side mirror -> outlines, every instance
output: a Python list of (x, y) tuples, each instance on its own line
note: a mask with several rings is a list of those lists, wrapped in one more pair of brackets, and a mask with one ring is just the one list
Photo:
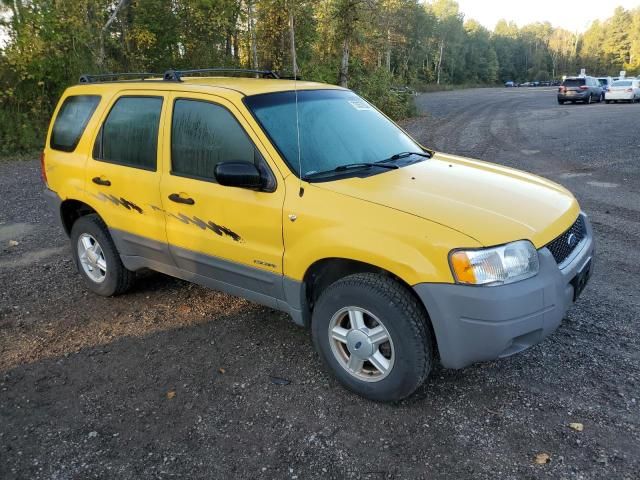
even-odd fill
[(263, 187), (264, 182), (257, 167), (253, 164), (246, 162), (237, 162), (231, 161), (218, 163), (215, 168), (214, 173), (216, 180), (220, 185), (234, 187), (258, 190)]

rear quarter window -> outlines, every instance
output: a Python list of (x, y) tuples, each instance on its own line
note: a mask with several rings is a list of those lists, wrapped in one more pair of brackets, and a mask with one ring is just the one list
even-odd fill
[(64, 101), (54, 122), (50, 143), (52, 149), (70, 152), (74, 151), (88, 123), (100, 100), (100, 96), (94, 95), (78, 95), (67, 97)]

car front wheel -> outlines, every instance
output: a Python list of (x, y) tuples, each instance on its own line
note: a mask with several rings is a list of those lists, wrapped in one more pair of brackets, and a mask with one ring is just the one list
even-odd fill
[(340, 382), (348, 389), (368, 399), (379, 401), (397, 401), (411, 395), (426, 379), (432, 367), (434, 349), (426, 313), (416, 298), (399, 282), (383, 275), (368, 273), (346, 276), (328, 287), (321, 295), (313, 311), (312, 324), (312, 335), (315, 347), (324, 363)]

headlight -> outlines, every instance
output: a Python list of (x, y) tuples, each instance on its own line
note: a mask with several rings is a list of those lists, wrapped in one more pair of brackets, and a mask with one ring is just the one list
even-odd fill
[(500, 285), (517, 281), (534, 276), (538, 273), (539, 267), (538, 253), (532, 243), (525, 240), (521, 240), (497, 247), (475, 250), (455, 250), (450, 253), (450, 264), (455, 280), (459, 283), (477, 285)]

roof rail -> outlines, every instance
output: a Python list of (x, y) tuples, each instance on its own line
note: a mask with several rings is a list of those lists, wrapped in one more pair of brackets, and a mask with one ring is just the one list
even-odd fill
[(187, 75), (203, 73), (247, 73), (259, 75), (263, 77), (270, 77), (276, 79), (280, 78), (277, 73), (270, 70), (243, 69), (239, 68), (230, 68), (221, 67), (217, 68), (198, 69), (186, 70), (167, 70), (164, 74), (163, 80), (168, 81), (182, 81), (182, 77)]
[(79, 79), (79, 83), (93, 83), (102, 82), (119, 81), (121, 78), (125, 80), (137, 80), (135, 79), (143, 80), (154, 77), (162, 77), (162, 75), (157, 73), (111, 73), (107, 74), (82, 74)]

